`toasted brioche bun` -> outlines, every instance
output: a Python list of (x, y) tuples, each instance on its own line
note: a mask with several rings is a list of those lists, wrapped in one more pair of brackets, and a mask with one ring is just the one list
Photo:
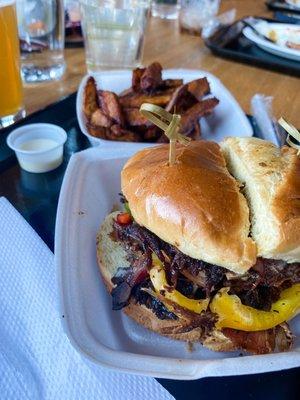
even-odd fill
[(288, 262), (300, 262), (300, 160), (295, 149), (286, 147), (280, 149), (271, 143), (257, 138), (227, 138), (221, 145), (230, 171), (235, 178), (245, 184), (245, 192), (251, 212), (252, 236), (258, 246), (258, 255), (263, 257), (284, 260)]
[(183, 253), (193, 258), (224, 267), (234, 272), (242, 274), (256, 263), (256, 245), (249, 235), (250, 224), (249, 219), (249, 211), (246, 200), (240, 192), (238, 183), (228, 172), (225, 161), (218, 144), (206, 141), (193, 141), (186, 147), (178, 144), (177, 151), (177, 162), (173, 166), (168, 165), (168, 157), (169, 145), (165, 145), (140, 151), (130, 158), (124, 167), (121, 174), (121, 184), (123, 193), (127, 199), (134, 219), (140, 225), (145, 227), (166, 242), (176, 247)]
[[(97, 256), (99, 268), (105, 284), (110, 293), (113, 287), (111, 280), (119, 267), (129, 267), (129, 263), (126, 259), (126, 253), (121, 244), (112, 240), (110, 234), (112, 231), (113, 220), (119, 212), (114, 212), (106, 217), (97, 235)], [(159, 320), (152, 311), (143, 305), (137, 304), (132, 299), (128, 306), (123, 309), (126, 314), (138, 323), (142, 325), (146, 328), (170, 338), (191, 342), (199, 342), (201, 337), (201, 328), (196, 328), (189, 332), (180, 334), (174, 333), (181, 321), (175, 320)], [(202, 343), (205, 347), (215, 351), (230, 351), (235, 350), (233, 343), (219, 331), (215, 330), (210, 336), (205, 339)], [(168, 333), (164, 333), (167, 328)]]

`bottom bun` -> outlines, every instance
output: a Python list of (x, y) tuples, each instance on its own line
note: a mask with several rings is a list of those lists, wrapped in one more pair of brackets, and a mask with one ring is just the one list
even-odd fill
[[(122, 309), (127, 315), (141, 325), (148, 329), (167, 337), (188, 342), (200, 342), (206, 347), (214, 351), (231, 351), (236, 349), (231, 340), (224, 335), (221, 331), (213, 330), (208, 337), (203, 338), (203, 333), (200, 327), (195, 328), (188, 332), (182, 333), (175, 333), (179, 325), (181, 325), (180, 320), (161, 320), (149, 309), (146, 306), (136, 303), (134, 299), (130, 299), (129, 305)], [(119, 212), (114, 212), (106, 217), (97, 235), (97, 257), (100, 271), (105, 284), (110, 293), (113, 287), (111, 279), (116, 273), (119, 267), (125, 268), (129, 268), (130, 265), (126, 258), (126, 253), (122, 246), (119, 242), (112, 240), (111, 235), (113, 228), (113, 221)]]

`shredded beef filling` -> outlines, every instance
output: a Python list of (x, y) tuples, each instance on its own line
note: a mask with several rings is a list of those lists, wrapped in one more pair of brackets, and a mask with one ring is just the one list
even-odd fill
[(167, 319), (172, 320), (176, 320), (179, 318), (175, 314), (171, 312), (165, 307), (163, 303), (156, 298), (152, 296), (143, 289), (150, 288), (150, 282), (148, 281), (135, 286), (132, 291), (132, 295), (139, 304), (144, 305), (152, 311), (159, 319), (163, 320)]
[[(130, 298), (152, 310), (159, 319), (178, 320), (177, 315), (169, 310), (160, 299), (151, 295), (153, 288), (149, 276), (149, 271), (152, 265), (152, 251), (164, 264), (168, 283), (185, 296), (195, 299), (200, 299), (212, 296), (223, 287), (230, 287), (230, 294), (238, 295), (243, 304), (262, 310), (269, 311), (273, 302), (278, 299), (282, 290), (300, 282), (300, 263), (288, 264), (282, 261), (258, 258), (256, 264), (244, 275), (237, 275), (221, 267), (207, 263), (203, 261), (194, 259), (182, 253), (175, 247), (163, 241), (151, 232), (134, 222), (123, 225), (115, 221), (112, 234), (113, 239), (121, 242), (127, 253), (127, 258), (132, 267), (125, 269), (120, 268), (111, 281), (115, 286), (112, 292), (113, 304), (113, 309), (118, 310), (128, 305)], [(277, 330), (262, 331), (258, 333), (253, 332), (250, 336), (249, 332), (239, 333), (240, 331), (227, 329), (223, 332), (239, 347), (253, 352), (259, 346), (259, 352), (268, 352), (274, 349), (274, 336)], [(186, 326), (178, 326), (179, 331), (187, 331), (194, 328), (195, 323), (203, 323), (209, 321), (206, 327), (214, 324), (214, 318), (209, 315), (206, 319), (202, 313), (198, 322), (195, 317), (190, 319)]]
[(224, 286), (230, 286), (230, 292), (239, 296), (243, 304), (266, 311), (269, 311), (273, 302), (277, 301), (282, 290), (300, 282), (300, 263), (288, 264), (284, 261), (258, 258), (256, 263), (243, 277), (231, 277), (224, 282)]

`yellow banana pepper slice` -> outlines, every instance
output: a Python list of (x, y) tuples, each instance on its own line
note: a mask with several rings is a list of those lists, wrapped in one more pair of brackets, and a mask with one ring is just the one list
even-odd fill
[(279, 300), (272, 304), (271, 311), (268, 312), (259, 310), (242, 304), (238, 296), (228, 294), (229, 289), (223, 288), (214, 297), (210, 305), (210, 310), (218, 315), (219, 319), (216, 325), (218, 329), (225, 328), (231, 328), (246, 331), (257, 331), (269, 329), (294, 317), (300, 309), (300, 284), (296, 284), (291, 287), (282, 291)]
[(152, 261), (153, 265), (150, 271), (150, 278), (156, 292), (161, 294), (167, 299), (177, 304), (182, 307), (199, 314), (208, 308), (209, 299), (199, 300), (190, 299), (183, 295), (179, 292), (169, 286), (167, 282), (163, 264), (153, 252), (152, 257)]

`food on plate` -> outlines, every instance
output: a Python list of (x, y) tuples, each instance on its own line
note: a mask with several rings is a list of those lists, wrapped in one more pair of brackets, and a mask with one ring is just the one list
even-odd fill
[(123, 309), (126, 314), (145, 327), (168, 337), (193, 342), (198, 342), (215, 351), (230, 351), (238, 349), (257, 354), (288, 350), (292, 346), (293, 337), (287, 322), (296, 315), (300, 308), (300, 161), (295, 149), (284, 147), (280, 149), (268, 142), (253, 138), (228, 138), (219, 145), (213, 142), (193, 141), (186, 147), (178, 144), (176, 164), (168, 165), (169, 145), (162, 145), (140, 151), (127, 161), (121, 173), (122, 201), (125, 207), (125, 212), (113, 212), (105, 218), (97, 237), (97, 253), (100, 270), (105, 283), (111, 295), (114, 310)]
[(150, 103), (161, 106), (166, 106), (169, 102), (173, 93), (173, 89), (168, 89), (161, 91), (156, 91), (155, 95), (153, 94), (146, 94), (142, 92), (133, 92), (123, 95), (125, 96), (120, 96), (119, 100), (122, 106), (128, 108), (139, 108), (144, 102)]
[(298, 7), (300, 7), (300, 0), (286, 0), (284, 1), (290, 5)]
[(83, 111), (87, 119), (90, 120), (94, 112), (98, 109), (97, 92), (95, 82), (93, 78), (91, 78), (87, 81), (83, 95)]
[(167, 111), (181, 114), (183, 123), (181, 133), (194, 139), (200, 138), (201, 134), (199, 119), (204, 116), (211, 114), (220, 101), (214, 97), (207, 97), (210, 93), (210, 87), (207, 78), (200, 78), (185, 84), (182, 79), (162, 79), (162, 66), (157, 61), (145, 68), (136, 68), (132, 73), (132, 86), (118, 95), (112, 92), (98, 88), (93, 77), (88, 77), (83, 95), (83, 112), (85, 116), (87, 130), (92, 136), (108, 140), (143, 142), (163, 142), (165, 138), (162, 132), (154, 125), (148, 122), (139, 112), (140, 106), (144, 103), (149, 103), (164, 107)]
[(291, 48), (296, 50), (300, 50), (300, 29), (288, 28), (284, 28), (286, 29), (279, 29), (275, 30), (273, 29), (269, 31), (268, 37), (280, 46), (285, 47)]
[(274, 27), (274, 25), (270, 24), (265, 21), (261, 21), (255, 25), (255, 28), (261, 33), (266, 36), (276, 44), (282, 47), (286, 47), (297, 50), (300, 50), (300, 29), (296, 26), (290, 27), (282, 26), (278, 26)]

